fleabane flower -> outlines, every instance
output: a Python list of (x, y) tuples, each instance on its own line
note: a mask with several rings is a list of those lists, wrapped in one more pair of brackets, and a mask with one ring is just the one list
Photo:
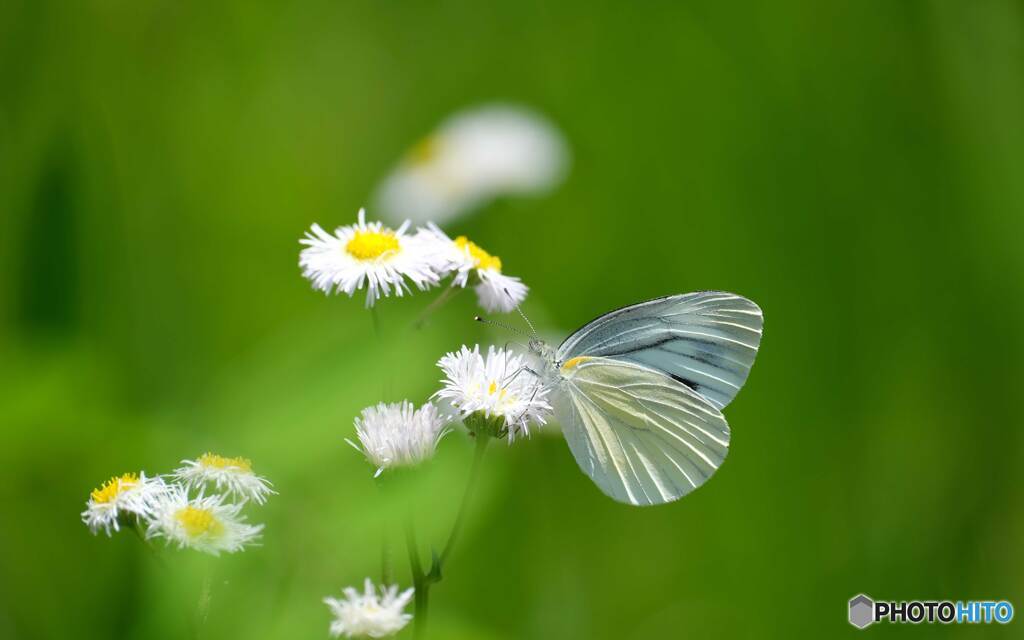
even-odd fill
[(385, 469), (406, 466), (414, 466), (432, 457), (435, 453), (437, 444), (449, 431), (446, 426), (451, 420), (446, 416), (442, 415), (434, 404), (427, 402), (418, 411), (410, 401), (389, 404), (381, 403), (363, 410), (354, 422), (360, 445), (348, 440), (351, 445), (364, 454), (377, 469), (375, 477), (379, 476)]
[(222, 552), (234, 553), (257, 541), (264, 525), (250, 525), (240, 513), (243, 504), (225, 503), (225, 495), (199, 496), (191, 499), (183, 487), (175, 486), (159, 500), (146, 533), (146, 538), (163, 537), (170, 543), (176, 543), (179, 548), (192, 548), (215, 556)]
[(182, 460), (182, 465), (172, 473), (172, 477), (183, 484), (186, 489), (200, 490), (211, 487), (232, 497), (252, 501), (258, 504), (264, 504), (268, 496), (274, 493), (268, 480), (254, 473), (250, 459), (239, 457), (230, 458), (208, 452), (194, 460)]
[(366, 223), (364, 209), (359, 210), (357, 224), (337, 228), (333, 234), (328, 233), (315, 223), (300, 242), (307, 247), (300, 252), (299, 264), (305, 277), (311, 281), (314, 287), (327, 293), (334, 291), (352, 296), (358, 290), (367, 289), (366, 307), (372, 306), (379, 297), (388, 297), (393, 292), (398, 296), (411, 292), (407, 279), (422, 291), (437, 284), (439, 279), (431, 253), (425, 249), (417, 238), (406, 233), (409, 223), (405, 222), (395, 231), (378, 222)]
[(385, 215), (395, 220), (410, 218), (419, 223), (431, 220), (442, 222), (454, 218), (503, 195), (527, 195), (544, 193), (559, 183), (565, 174), (568, 155), (565, 142), (557, 129), (540, 116), (524, 108), (508, 105), (487, 105), (456, 113), (409, 150), (391, 173), (378, 187), (376, 201)]
[(464, 236), (459, 236), (452, 240), (439, 227), (429, 222), (427, 226), (416, 233), (434, 257), (434, 262), (444, 275), (453, 274), (452, 286), (463, 287), (473, 281), (480, 306), (488, 312), (510, 312), (527, 297), (528, 288), (519, 278), (502, 274), (502, 259), (491, 254)]
[(143, 522), (151, 518), (159, 498), (170, 489), (160, 477), (147, 478), (144, 473), (128, 473), (112, 478), (91, 492), (86, 509), (81, 515), (83, 521), (95, 535), (101, 528), (110, 536), (112, 531), (118, 531), (126, 519), (134, 517), (137, 522)]
[(380, 586), (378, 594), (372, 581), (367, 577), (362, 594), (351, 586), (343, 589), (343, 598), (326, 597), (323, 601), (330, 609), (334, 617), (330, 627), (330, 632), (333, 637), (360, 638), (382, 638), (394, 635), (404, 628), (413, 617), (403, 611), (413, 597), (414, 589), (410, 588), (400, 593), (397, 585)]
[(544, 424), (552, 411), (547, 398), (549, 390), (537, 376), (526, 368), (524, 358), (505, 349), (488, 348), (486, 356), (481, 354), (477, 345), (471, 350), (464, 346), (458, 352), (445, 354), (438, 363), (445, 375), (442, 389), (435, 394), (451, 403), (464, 420), (473, 416), (481, 416), (487, 420), (499, 419), (511, 442), (519, 432), (529, 435), (529, 423)]

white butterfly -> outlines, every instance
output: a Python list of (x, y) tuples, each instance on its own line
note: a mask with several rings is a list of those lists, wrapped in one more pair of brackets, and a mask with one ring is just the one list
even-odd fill
[(555, 350), (539, 339), (530, 340), (530, 350), (544, 361), (539, 377), (553, 389), (552, 404), (576, 462), (609, 497), (633, 505), (651, 505), (674, 501), (702, 485), (717, 470), (727, 455), (730, 436), (729, 426), (721, 412), (743, 385), (753, 364), (762, 335), (763, 315), (757, 304), (733, 293), (710, 291), (664, 297), (625, 307), (599, 317), (572, 334)]

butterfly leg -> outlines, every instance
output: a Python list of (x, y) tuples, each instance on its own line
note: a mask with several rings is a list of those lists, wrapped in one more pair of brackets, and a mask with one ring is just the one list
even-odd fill
[[(513, 381), (522, 373), (527, 373), (534, 376), (539, 382), (543, 381), (544, 377), (534, 369), (527, 365), (523, 365), (507, 377), (503, 378), (502, 383), (503, 385), (507, 385)], [(542, 384), (541, 386), (553, 387), (553, 384), (545, 385)]]
[[(534, 370), (525, 366), (519, 369), (516, 374), (525, 371), (535, 376), (537, 382), (534, 386), (527, 406), (532, 404), (539, 392), (544, 391), (548, 391), (559, 385), (557, 380), (545, 383), (542, 376)], [(516, 419), (513, 423), (518, 423), (526, 413), (526, 409)]]

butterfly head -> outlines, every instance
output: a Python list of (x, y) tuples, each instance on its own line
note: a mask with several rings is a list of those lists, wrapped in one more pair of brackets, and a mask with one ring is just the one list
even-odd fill
[(549, 354), (551, 350), (547, 343), (539, 338), (535, 337), (531, 337), (528, 344), (530, 351), (539, 356), (544, 356)]
[(532, 337), (529, 341), (528, 346), (531, 353), (532, 353), (544, 362), (557, 368), (556, 357), (556, 353), (554, 349), (543, 340), (537, 337)]

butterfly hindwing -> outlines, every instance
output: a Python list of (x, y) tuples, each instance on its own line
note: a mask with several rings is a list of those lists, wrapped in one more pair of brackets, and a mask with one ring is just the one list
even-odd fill
[(729, 428), (726, 420), (713, 404), (677, 380), (632, 362), (600, 357), (583, 357), (565, 372), (563, 392), (555, 404), (555, 410), (570, 448), (579, 465), (606, 494), (620, 502), (636, 505), (659, 504), (675, 500), (703, 484), (720, 466), (728, 452)]

